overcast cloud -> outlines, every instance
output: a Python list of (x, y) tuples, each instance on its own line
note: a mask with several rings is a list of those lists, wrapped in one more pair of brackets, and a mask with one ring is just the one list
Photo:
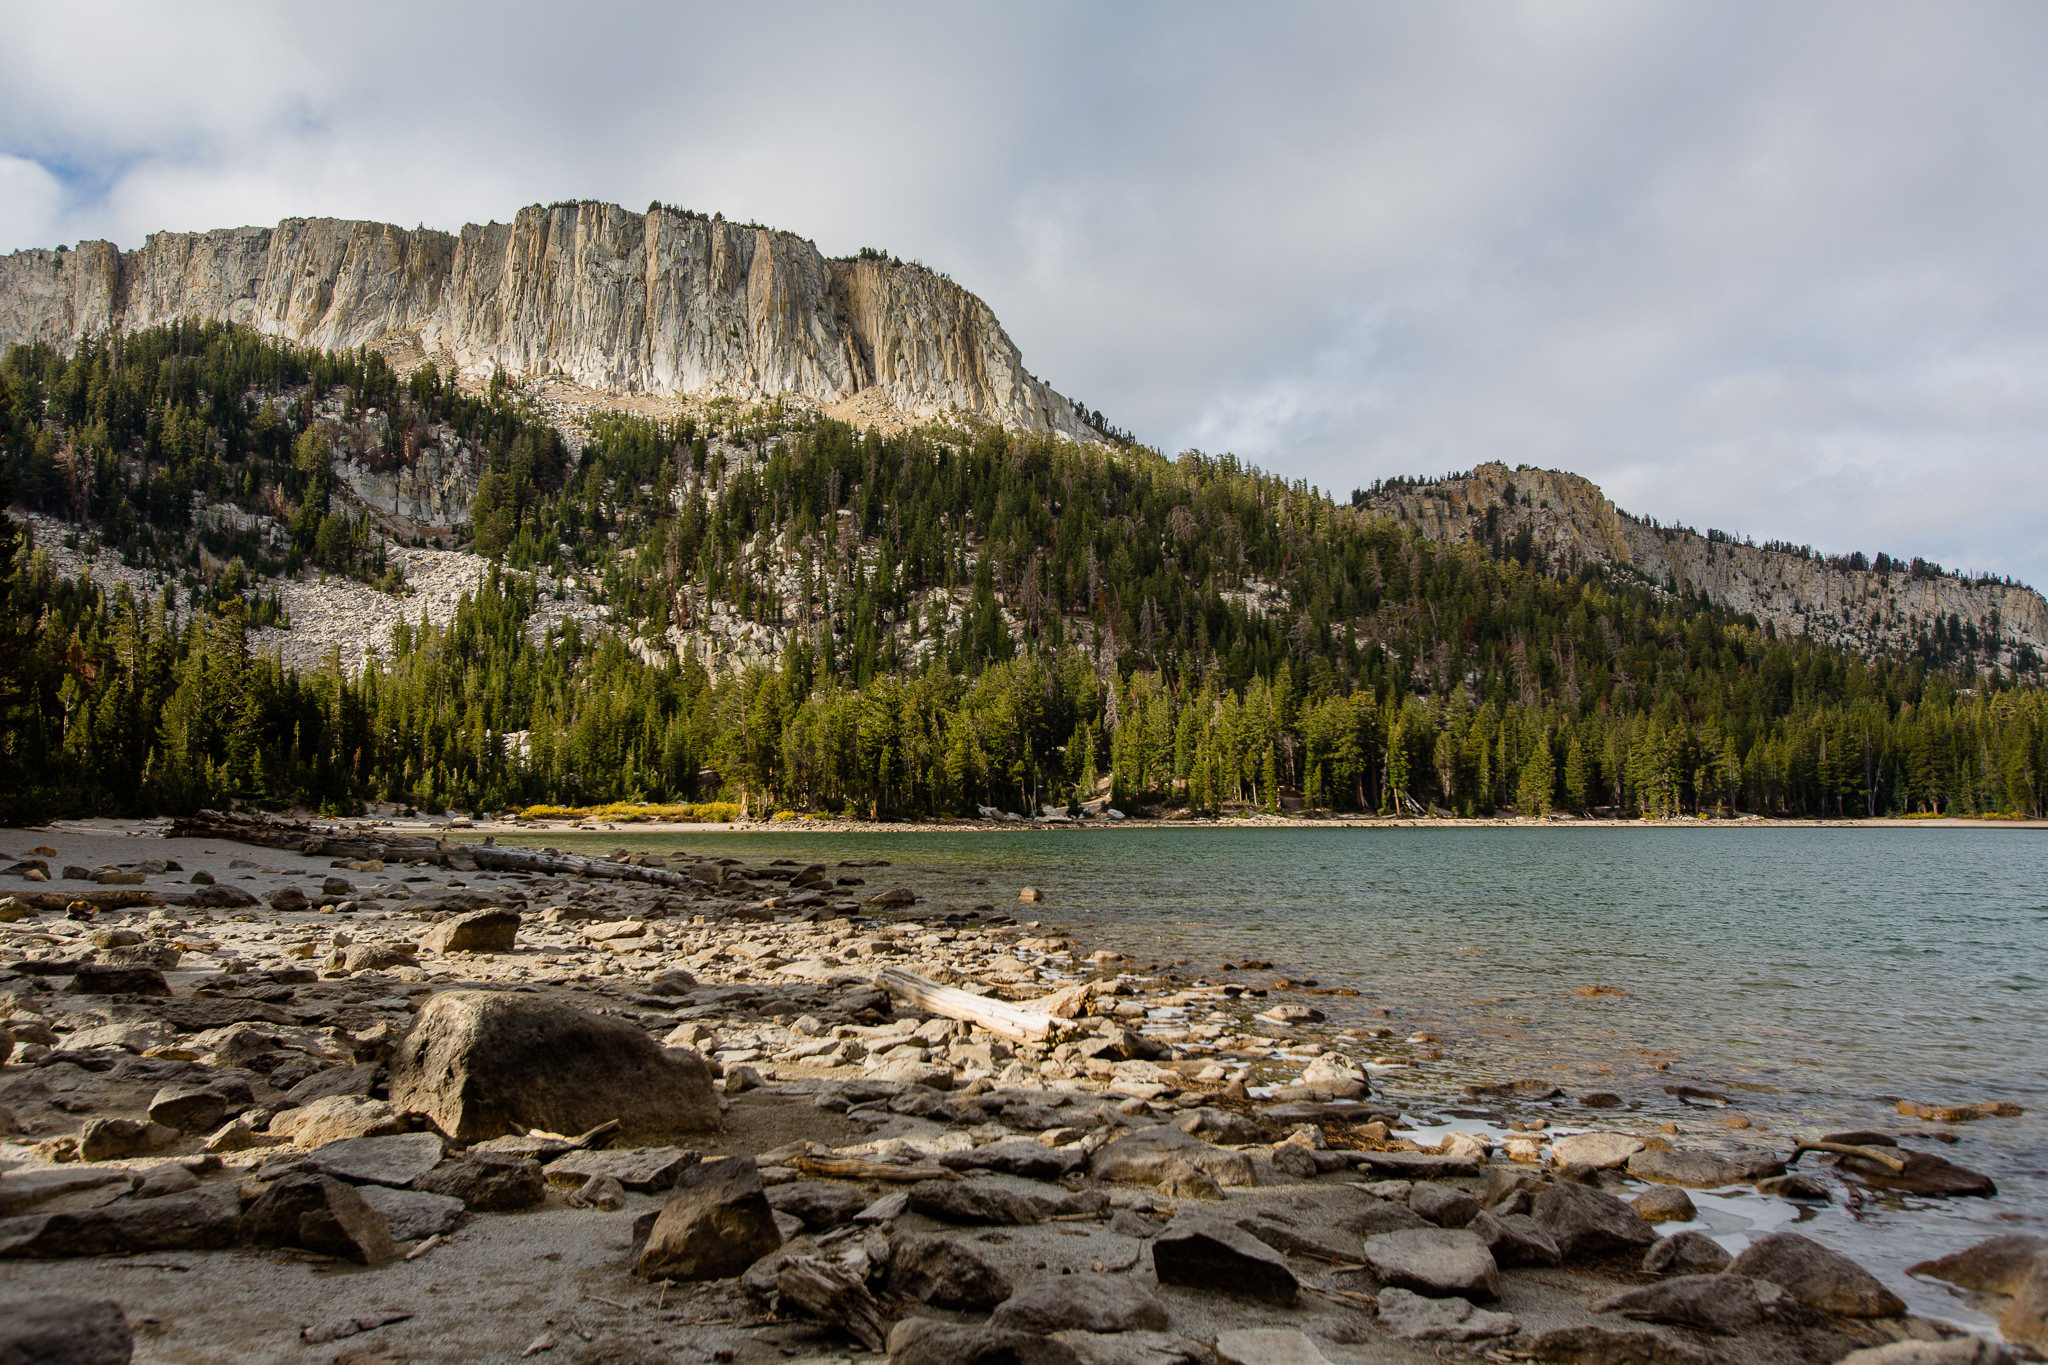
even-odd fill
[(692, 13), (674, 5), (17, 5), (0, 49), (0, 250), (327, 214), (454, 228), (555, 199), (660, 200), (793, 229), (835, 255), (874, 245), (942, 269), (989, 300), (1037, 373), (1163, 449), (1226, 450), (1342, 494), (1377, 477), (1523, 462), (1584, 473), (1632, 512), (1841, 550), (1886, 550), (2048, 583), (2048, 81), (2048, 6), (1491, 1), (1365, 5), (725, 6)]

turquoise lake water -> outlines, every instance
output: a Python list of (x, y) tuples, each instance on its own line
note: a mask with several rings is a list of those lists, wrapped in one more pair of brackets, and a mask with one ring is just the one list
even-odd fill
[[(1898, 1287), (1903, 1265), (1999, 1231), (2048, 1229), (2048, 835), (2024, 830), (1692, 828), (1529, 828), (1073, 829), (951, 834), (553, 834), (533, 841), (587, 854), (619, 847), (765, 860), (889, 859), (892, 867), (866, 871), (869, 892), (901, 883), (933, 902), (977, 904), (1078, 929), (1083, 945), (1113, 947), (1195, 977), (1248, 957), (1271, 963), (1270, 974), (1358, 990), (1359, 997), (1314, 997), (1333, 1016), (1395, 1029), (1387, 1053), (1420, 1063), (1394, 1090), (1418, 1109), (1456, 1107), (1464, 1083), (1541, 1078), (1573, 1095), (1603, 1089), (1626, 1097), (1628, 1127), (1675, 1120), (1685, 1132), (1722, 1140), (1729, 1115), (1748, 1116), (1759, 1131), (1731, 1135), (1788, 1148), (1791, 1135), (1840, 1128), (1925, 1129), (1895, 1112), (1900, 1098), (1946, 1103), (2014, 1100), (2027, 1115), (1956, 1126), (1960, 1142), (1935, 1149), (2000, 1181), (1998, 1199), (1834, 1207), (1803, 1228), (1875, 1265)], [(1729, 1097), (1727, 1110), (1688, 1104), (1666, 1090), (1680, 1085)], [(1596, 1124), (1601, 1116), (1561, 1104), (1555, 1121)], [(1938, 1308), (1946, 1296), (1915, 1288), (1915, 1307)], [(1027, 883), (1047, 893), (1037, 906), (1015, 900)], [(1407, 1044), (1416, 1031), (1441, 1041)]]

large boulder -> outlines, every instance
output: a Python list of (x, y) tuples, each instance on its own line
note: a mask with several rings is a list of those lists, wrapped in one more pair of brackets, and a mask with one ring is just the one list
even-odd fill
[(1869, 1272), (1847, 1258), (1797, 1233), (1777, 1232), (1758, 1239), (1735, 1258), (1725, 1274), (1748, 1276), (1776, 1284), (1804, 1304), (1841, 1317), (1893, 1317), (1905, 1314), (1907, 1306)]
[(719, 1279), (738, 1275), (762, 1257), (780, 1248), (782, 1240), (752, 1157), (741, 1155), (704, 1162), (685, 1169), (651, 1228), (637, 1258), (636, 1271), (644, 1277), (689, 1280)]
[(391, 1060), (389, 1090), (393, 1106), (423, 1112), (454, 1141), (470, 1143), (525, 1129), (578, 1134), (616, 1119), (627, 1141), (655, 1141), (716, 1127), (719, 1113), (707, 1066), (695, 1052), (661, 1048), (641, 1030), (624, 1022), (509, 993), (453, 990), (432, 995)]
[(1541, 1190), (1534, 1198), (1532, 1216), (1551, 1236), (1566, 1262), (1597, 1256), (1636, 1253), (1658, 1239), (1654, 1229), (1633, 1207), (1613, 1195), (1562, 1179)]
[(47, 1294), (0, 1300), (0, 1361), (8, 1365), (128, 1365), (133, 1356), (133, 1337), (121, 1308), (110, 1300)]

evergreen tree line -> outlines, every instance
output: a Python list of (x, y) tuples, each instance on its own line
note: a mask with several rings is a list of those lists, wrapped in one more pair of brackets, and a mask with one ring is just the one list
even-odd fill
[[(720, 601), (782, 642), (773, 662), (731, 671), (574, 627), (535, 632), (536, 588), (523, 572), (502, 573), (443, 625), (403, 626), (369, 664), (292, 673), (248, 645), (266, 563), (253, 548), (179, 610), (56, 578), (8, 542), (0, 671), (0, 786), (13, 818), (88, 811), (134, 813), (241, 802), (347, 811), (378, 800), (434, 809), (726, 796), (754, 809), (845, 810), (881, 817), (1060, 807), (1104, 789), (1123, 808), (1495, 812), (1505, 809), (1851, 815), (1922, 811), (2040, 814), (2048, 757), (2042, 695), (1968, 656), (1947, 667), (1819, 649), (1704, 604), (1582, 573), (1560, 578), (1473, 547), (1446, 547), (1231, 459), (1085, 447), (994, 430), (881, 434), (776, 409), (673, 422), (607, 416), (575, 456), (501, 388), (468, 398), (429, 366), (402, 382), (372, 352), (322, 357), (217, 327), (143, 332), (64, 357), (20, 347), (0, 365), (6, 456), (27, 504), (92, 521), (117, 545), (123, 499), (139, 527), (159, 503), (249, 500), (292, 518), (311, 502), (324, 469), (298, 449), (319, 438), (360, 458), (399, 458), (428, 425), (461, 426), (484, 460), (473, 545), (514, 568), (589, 569), (621, 627), (660, 641), (671, 626), (700, 631)], [(321, 421), (307, 396), (323, 381), (377, 423)], [(169, 517), (149, 552), (192, 561)], [(91, 452), (89, 487), (64, 479)]]

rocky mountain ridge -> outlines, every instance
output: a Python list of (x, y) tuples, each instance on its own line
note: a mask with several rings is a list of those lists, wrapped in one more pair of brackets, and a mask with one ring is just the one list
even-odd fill
[(1965, 634), (1975, 653), (2008, 669), (2036, 672), (2048, 647), (2048, 600), (2024, 585), (1940, 573), (1915, 563), (1861, 568), (1791, 549), (1770, 547), (1658, 524), (1622, 512), (1592, 482), (1575, 474), (1487, 463), (1462, 476), (1435, 482), (1397, 481), (1354, 495), (1354, 505), (1368, 513), (1395, 518), (1433, 540), (1481, 544), (1566, 573), (1588, 564), (1602, 565), (1673, 592), (1704, 595), (1713, 604), (1748, 613), (1777, 629), (1863, 653), (1905, 653), (1923, 649), (1936, 632)]
[(984, 301), (933, 271), (871, 253), (835, 260), (793, 234), (658, 206), (641, 215), (613, 205), (587, 202), (523, 208), (509, 224), (466, 225), (458, 234), (341, 219), (292, 218), (275, 226), (150, 235), (142, 249), (124, 252), (104, 240), (0, 256), (0, 346), (44, 342), (67, 352), (88, 337), (186, 319), (233, 322), (303, 345), (332, 348), (368, 345), (444, 361), (471, 378), (500, 368), (515, 378), (557, 375), (612, 392), (764, 399), (792, 393), (825, 405), (878, 396), (908, 416), (964, 415), (1088, 441), (1098, 434), (1072, 403), (1025, 370), (1018, 349)]

